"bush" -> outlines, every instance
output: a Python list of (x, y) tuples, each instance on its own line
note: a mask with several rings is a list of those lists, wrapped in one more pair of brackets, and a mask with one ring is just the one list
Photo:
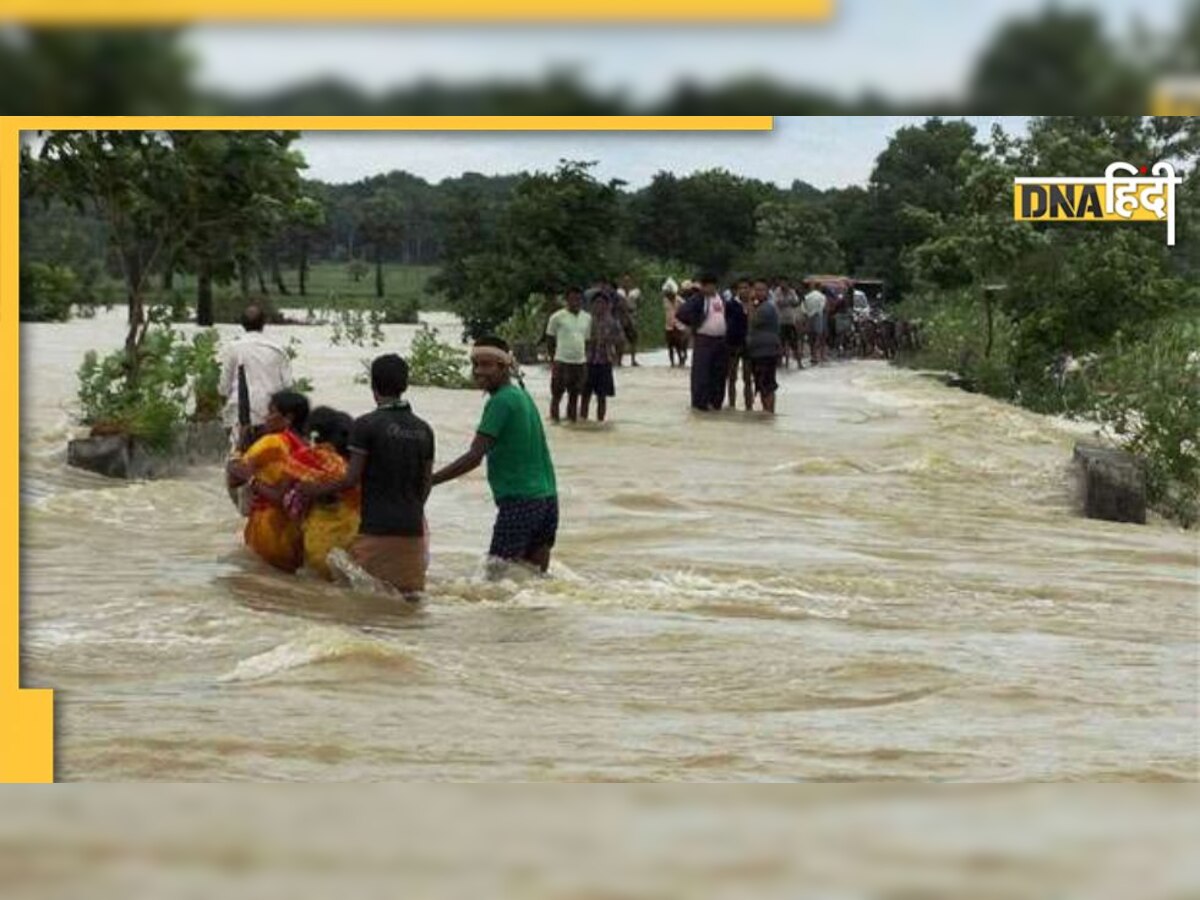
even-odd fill
[(523, 305), (511, 314), (496, 330), (497, 335), (506, 341), (518, 362), (524, 364), (532, 364), (538, 361), (539, 348), (543, 343), (546, 325), (550, 316), (558, 306), (553, 299), (541, 294), (531, 294)]
[(1130, 341), (1119, 333), (1110, 351), (1102, 355), (1090, 380), (1095, 386), (1093, 414), (1123, 446), (1144, 460), (1148, 502), (1187, 527), (1200, 520), (1200, 331), (1200, 321), (1192, 315), (1183, 315), (1163, 321), (1140, 340)]
[(19, 278), (19, 316), (22, 321), (61, 322), (69, 320), (73, 303), (81, 301), (81, 287), (75, 272), (69, 266), (32, 262), (21, 264)]
[(420, 326), (414, 337), (408, 361), (410, 386), (428, 386), (455, 389), (465, 389), (474, 387), (474, 382), (466, 370), (468, 363), (466, 351), (444, 344), (438, 340), (439, 331), (426, 324)]
[(389, 296), (385, 298), (382, 307), (382, 322), (389, 324), (417, 324), (419, 320), (419, 310), (420, 306), (419, 297), (411, 294), (397, 296)]
[(367, 311), (347, 308), (338, 310), (333, 316), (330, 340), (332, 345), (337, 346), (344, 344), (362, 347), (367, 346), (378, 347), (383, 343), (385, 337), (381, 327), (384, 320), (384, 313), (374, 309)]
[(102, 358), (93, 350), (86, 354), (78, 372), (81, 422), (91, 426), (93, 433), (120, 433), (136, 437), (154, 449), (168, 449), (173, 443), (184, 422), (210, 420), (218, 417), (221, 406), (217, 388), (221, 371), (217, 355), (218, 334), (212, 330), (197, 333), (190, 341), (179, 331), (161, 322), (150, 326), (138, 350), (137, 377), (131, 377), (132, 368), (123, 348)]
[(907, 298), (897, 312), (907, 320), (921, 322), (922, 345), (919, 351), (905, 355), (902, 362), (917, 367), (954, 372), (975, 385), (980, 391), (1002, 399), (1012, 399), (1017, 391), (1010, 364), (1013, 330), (1010, 320), (997, 309), (993, 316), (993, 334), (991, 352), (987, 354), (987, 335), (986, 312), (977, 292), (969, 288), (955, 291), (918, 294)]

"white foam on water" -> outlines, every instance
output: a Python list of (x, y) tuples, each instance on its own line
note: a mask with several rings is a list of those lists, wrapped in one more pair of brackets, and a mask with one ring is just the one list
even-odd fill
[(218, 677), (220, 683), (234, 683), (260, 681), (304, 667), (335, 662), (363, 662), (372, 665), (416, 670), (420, 665), (411, 650), (340, 628), (317, 626), (308, 629), (299, 637), (238, 662), (233, 670)]

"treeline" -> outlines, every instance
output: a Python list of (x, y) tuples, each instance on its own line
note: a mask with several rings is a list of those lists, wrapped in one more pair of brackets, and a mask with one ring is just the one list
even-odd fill
[[(469, 173), (434, 184), (399, 170), (344, 185), (302, 179), (303, 162), (291, 147), (294, 136), (279, 137), (284, 149), (271, 158), (263, 150), (277, 145), (261, 134), (168, 135), (163, 147), (192, 168), (193, 187), (168, 167), (163, 184), (180, 184), (175, 207), (162, 210), (164, 227), (183, 234), (197, 216), (221, 223), (222, 227), (168, 240), (140, 274), (169, 292), (182, 272), (196, 275), (196, 315), (203, 324), (211, 318), (213, 285), (234, 285), (241, 293), (274, 296), (280, 305), (308, 297), (308, 272), (316, 262), (343, 264), (356, 280), (371, 278), (377, 298), (386, 296), (385, 269), (389, 263), (441, 266), (431, 288), (444, 294), (474, 331), (494, 328), (533, 293), (556, 292), (570, 283), (618, 274), (652, 260), (675, 271), (706, 269), (723, 276), (737, 269), (788, 275), (844, 271), (883, 278), (893, 298), (901, 297), (911, 284), (903, 253), (928, 235), (928, 222), (909, 214), (913, 204), (933, 215), (948, 216), (955, 210), (954, 162), (974, 141), (970, 125), (934, 118), (920, 128), (902, 129), (878, 160), (869, 184), (821, 191), (799, 178), (786, 188), (719, 169), (682, 176), (660, 171), (645, 188), (630, 190), (623, 182), (598, 183), (588, 162), (564, 162), (556, 172), (491, 176)], [(37, 191), (37, 177), (22, 180), (22, 261), (42, 278), (22, 296), (25, 318), (62, 318), (72, 303), (99, 303), (112, 278), (122, 278), (123, 263), (110, 216), (90, 191)], [(53, 291), (52, 276), (67, 279), (73, 289)]]
[[(1090, 10), (1067, 10), (1051, 5), (1039, 13), (1008, 19), (985, 45), (964, 85), (955, 85), (942, 97), (896, 98), (881, 90), (848, 100), (823, 90), (784, 84), (760, 74), (711, 86), (682, 82), (661, 99), (648, 104), (632, 102), (623, 91), (596, 91), (565, 70), (536, 81), (494, 79), (473, 84), (448, 84), (430, 79), (374, 95), (339, 80), (319, 79), (253, 97), (207, 92), (196, 86), (194, 62), (182, 48), (179, 31), (158, 29), (9, 29), (0, 34), (0, 112), (11, 115), (268, 114), (272, 115), (571, 114), (768, 114), (779, 115), (966, 114), (1144, 113), (1154, 82), (1165, 74), (1194, 72), (1200, 62), (1200, 2), (1185, 4), (1180, 21), (1166, 34), (1154, 34), (1136, 25), (1120, 36), (1110, 35), (1100, 14)], [(869, 47), (847, 52), (847, 66), (854, 66), (857, 54), (871, 52)]]

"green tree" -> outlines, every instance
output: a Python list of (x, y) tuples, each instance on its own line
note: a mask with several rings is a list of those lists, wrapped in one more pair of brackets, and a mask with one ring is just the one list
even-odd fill
[(840, 272), (844, 266), (844, 256), (835, 239), (832, 214), (826, 207), (809, 202), (788, 200), (767, 202), (758, 208), (755, 250), (747, 259), (747, 265), (755, 275), (767, 277), (785, 275), (794, 279), (818, 272)]
[(1105, 35), (1102, 20), (1096, 12), (1065, 10), (1050, 6), (1034, 18), (1016, 19), (1002, 28), (982, 54), (971, 77), (967, 105), (972, 111), (996, 113), (1020, 110), (1030, 113), (1051, 110), (1060, 113), (1130, 112), (1143, 109), (1152, 77), (1146, 66), (1133, 61), (1119, 45)]
[(375, 266), (375, 297), (382, 299), (385, 292), (383, 264), (386, 256), (400, 241), (404, 232), (403, 217), (404, 205), (397, 191), (386, 187), (380, 187), (363, 203), (363, 215), (360, 228), (363, 235), (372, 246)]
[(480, 245), (459, 248), (456, 240), (447, 240), (446, 257), (458, 260), (453, 270), (445, 270), (434, 283), (446, 290), (452, 306), (463, 318), (469, 332), (476, 335), (493, 329), (527, 301), (531, 294), (554, 294), (573, 284), (585, 284), (602, 275), (612, 275), (624, 258), (618, 240), (618, 182), (600, 183), (591, 173), (594, 163), (563, 160), (555, 172), (525, 175), (515, 188), (511, 201), (504, 209), (495, 228), (484, 227), (476, 205), (473, 220), (463, 219), (459, 236), (482, 232)]
[(172, 151), (168, 137), (159, 133), (138, 131), (58, 131), (47, 134), (36, 158), (26, 151), (21, 155), (22, 182), (28, 185), (31, 197), (40, 197), (46, 204), (55, 197), (72, 203), (82, 212), (88, 202), (102, 218), (125, 284), (129, 308), (125, 353), (133, 382), (137, 379), (138, 349), (146, 330), (145, 295), (148, 279), (156, 264), (182, 246), (190, 234), (190, 224), (180, 216), (186, 172), (180, 157)]
[(183, 170), (181, 209), (187, 236), (187, 259), (197, 273), (197, 322), (205, 327), (213, 323), (213, 282), (227, 282), (238, 272), (245, 288), (251, 258), (257, 257), (259, 247), (281, 227), (300, 196), (300, 170), (305, 164), (301, 155), (289, 147), (299, 137), (297, 132), (219, 132), (185, 131), (170, 133)]
[(36, 29), (6, 28), (0, 39), (0, 110), (9, 115), (118, 115), (189, 114), (197, 111), (198, 96), (192, 85), (193, 60), (180, 47), (177, 29), (69, 27)]
[(863, 266), (867, 271), (878, 273), (888, 284), (894, 296), (902, 296), (910, 285), (909, 269), (904, 265), (906, 252), (935, 236), (943, 222), (962, 211), (962, 192), (966, 171), (957, 165), (960, 156), (967, 151), (978, 150), (974, 127), (962, 121), (944, 121), (935, 117), (922, 124), (899, 129), (876, 160), (868, 189)]

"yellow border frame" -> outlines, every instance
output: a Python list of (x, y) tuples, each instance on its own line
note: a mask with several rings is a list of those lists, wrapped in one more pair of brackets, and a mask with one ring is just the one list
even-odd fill
[[(504, 116), (314, 117), (0, 117), (0, 399), (8, 409), (19, 410), (19, 212), (18, 193), (20, 132), (34, 130), (96, 129), (154, 130), (163, 129), (222, 130), (384, 131), (769, 131), (774, 126), (772, 116), (632, 116), (628, 117)], [(19, 483), (19, 428), (3, 431), (0, 461), (0, 598), (0, 782), (49, 782), (53, 780), (53, 690), (20, 688), (19, 626)]]
[(441, 22), (677, 22), (808, 22), (826, 20), (832, 16), (835, 0), (745, 0), (737, 4), (712, 0), (611, 0), (601, 3), (563, 4), (557, 0), (507, 0), (503, 2), (480, 0), (444, 0), (438, 3), (406, 3), (395, 0), (343, 0), (335, 5), (321, 0), (106, 0), (0, 0), (0, 19), (35, 25), (141, 25), (183, 24), (197, 21), (254, 22), (281, 20), (292, 22), (364, 21)]

